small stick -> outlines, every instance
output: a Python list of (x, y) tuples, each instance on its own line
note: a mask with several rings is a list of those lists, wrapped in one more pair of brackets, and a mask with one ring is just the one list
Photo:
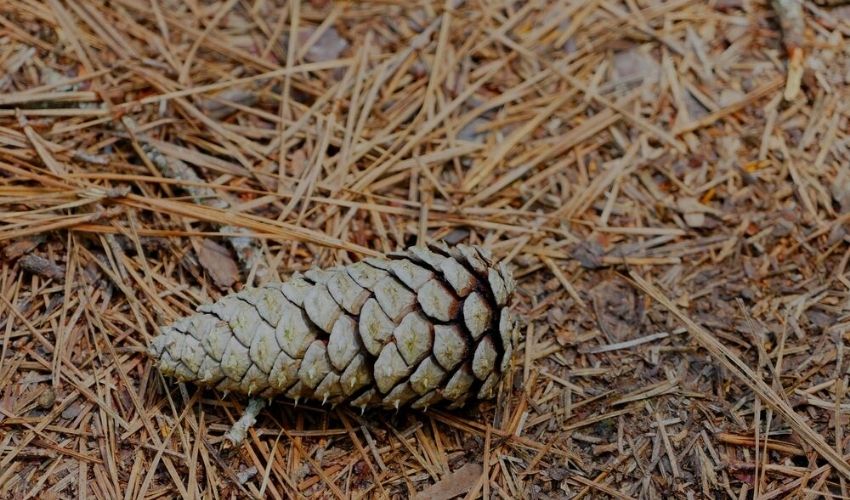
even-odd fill
[(772, 4), (778, 16), (783, 35), (783, 40), (789, 59), (784, 98), (789, 101), (793, 100), (799, 92), (803, 74), (803, 63), (804, 53), (803, 49), (805, 24), (803, 17), (802, 3), (798, 0), (773, 0)]
[(244, 441), (248, 431), (256, 422), (256, 418), (266, 405), (266, 400), (261, 398), (251, 398), (241, 417), (233, 425), (223, 437), (235, 446), (239, 445)]

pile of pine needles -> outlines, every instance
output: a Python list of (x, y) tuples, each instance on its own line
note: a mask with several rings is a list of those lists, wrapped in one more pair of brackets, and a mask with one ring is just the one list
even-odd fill
[[(3, 0), (0, 11), (0, 498), (454, 497), (557, 498), (850, 497), (849, 383), (850, 379), (850, 94), (850, 10), (804, 1), (792, 25), (766, 1), (561, 0), (549, 2), (352, 2), (260, 0)], [(221, 439), (247, 401), (163, 379), (143, 351), (159, 327), (224, 294), (301, 272), (435, 240), (482, 244), (510, 263), (519, 281), (518, 311), (523, 321), (521, 346), (497, 400), (453, 412), (366, 412), (277, 401), (262, 413), (242, 447), (228, 449)]]

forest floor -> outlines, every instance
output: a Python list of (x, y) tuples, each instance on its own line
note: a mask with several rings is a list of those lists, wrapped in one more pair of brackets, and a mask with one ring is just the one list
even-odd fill
[[(796, 28), (780, 21), (767, 0), (575, 0), (512, 2), (455, 1), (403, 3), (258, 0), (3, 0), (0, 8), (0, 498), (282, 498), (305, 497), (540, 498), (850, 498), (850, 371), (850, 43), (850, 9), (805, 1)], [(263, 411), (242, 447), (228, 449), (221, 439), (247, 401), (162, 378), (144, 351), (158, 327), (234, 290), (284, 278), (310, 267), (347, 263), (419, 242), (480, 243), (510, 263), (518, 280), (517, 311), (522, 320), (520, 346), (497, 400), (455, 410), (381, 412), (278, 401)]]

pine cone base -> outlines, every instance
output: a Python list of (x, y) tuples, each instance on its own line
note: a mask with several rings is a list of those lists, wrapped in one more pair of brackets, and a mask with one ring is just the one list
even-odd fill
[(508, 371), (515, 344), (515, 326), (510, 307), (515, 284), (507, 267), (495, 264), (487, 251), (475, 246), (412, 247), (383, 259), (369, 258), (351, 265), (324, 270), (312, 270), (282, 283), (274, 283), (226, 296), (213, 304), (199, 307), (197, 313), (163, 328), (148, 350), (164, 375), (225, 391), (271, 398), (282, 395), (297, 400), (304, 398), (333, 404), (348, 403), (356, 407), (419, 408), (442, 404), (457, 408), (472, 398), (491, 399), (503, 375)]

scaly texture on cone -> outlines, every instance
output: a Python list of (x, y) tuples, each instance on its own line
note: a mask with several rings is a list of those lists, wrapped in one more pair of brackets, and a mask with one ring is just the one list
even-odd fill
[(274, 283), (226, 296), (214, 304), (201, 306), (196, 314), (162, 328), (149, 350), (165, 375), (230, 392), (267, 397), (282, 395), (295, 399), (305, 398), (336, 404), (347, 402), (357, 407), (422, 408), (442, 403), (456, 408), (471, 398), (486, 399), (493, 397), (499, 382), (509, 367), (515, 340), (513, 319), (510, 308), (515, 283), (509, 270), (502, 264), (495, 264), (487, 251), (477, 247), (434, 245), (391, 254), (387, 259), (368, 258), (352, 265), (324, 270), (311, 270), (284, 283)]

